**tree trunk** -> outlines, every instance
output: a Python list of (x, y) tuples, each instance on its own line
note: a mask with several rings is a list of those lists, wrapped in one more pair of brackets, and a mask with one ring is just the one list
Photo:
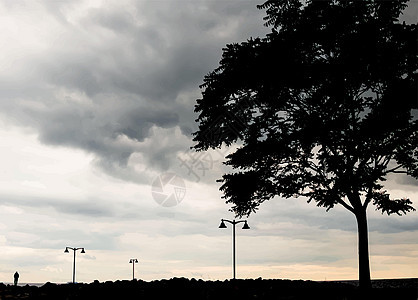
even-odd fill
[(367, 222), (366, 209), (362, 208), (357, 210), (355, 214), (357, 222), (358, 228), (358, 251), (359, 273), (359, 284), (361, 289), (370, 289), (371, 287), (370, 267), (369, 262), (368, 239), (368, 229)]

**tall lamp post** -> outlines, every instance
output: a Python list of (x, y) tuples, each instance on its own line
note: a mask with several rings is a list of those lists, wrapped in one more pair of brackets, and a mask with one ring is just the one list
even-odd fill
[(135, 263), (138, 263), (138, 260), (135, 258), (131, 259), (129, 259), (131, 260), (128, 262), (133, 264), (133, 281), (135, 278), (135, 272), (134, 274), (135, 270), (134, 272), (135, 268)]
[(75, 283), (75, 276), (76, 262), (75, 264), (76, 258), (76, 252), (77, 250), (81, 250), (81, 253), (85, 253), (85, 252), (84, 248), (80, 248), (66, 247), (64, 253), (69, 253), (69, 248), (71, 251), (72, 249), (74, 253), (73, 260), (73, 283)]
[(227, 228), (227, 225), (226, 227), (225, 222), (227, 222), (233, 225), (233, 279), (236, 279), (236, 258), (235, 251), (236, 253), (235, 240), (235, 225), (239, 223), (244, 223), (242, 229), (250, 229), (250, 227), (248, 225), (247, 220), (242, 220), (238, 221), (234, 220), (231, 221), (226, 219), (221, 219), (221, 223), (219, 226), (219, 228)]

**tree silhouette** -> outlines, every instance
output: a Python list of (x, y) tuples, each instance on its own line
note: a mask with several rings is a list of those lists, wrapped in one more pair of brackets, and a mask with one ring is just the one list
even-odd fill
[(368, 249), (367, 208), (370, 203), (383, 213), (402, 215), (414, 209), (409, 198), (392, 199), (383, 186), (389, 173), (403, 173), (418, 179), (418, 122), (412, 112), (417, 106), (417, 24), (409, 25), (399, 23), (399, 17), (406, 4), (407, 0), (391, 1), (289, 0), (274, 1), (270, 0), (257, 7), (267, 11), (266, 26), (272, 26), (271, 32), (264, 38), (249, 39), (244, 43), (226, 45), (219, 67), (204, 77), (202, 98), (197, 100), (195, 111), (198, 115), (199, 130), (193, 134), (197, 152), (238, 142), (239, 148), (227, 157), (226, 164), (235, 169), (232, 173), (223, 175), (221, 190), (237, 216), (244, 216), (256, 211), (261, 203), (278, 195), (285, 198), (303, 196), (328, 210), (339, 204), (355, 215), (358, 227), (359, 279), (361, 288), (371, 287)]

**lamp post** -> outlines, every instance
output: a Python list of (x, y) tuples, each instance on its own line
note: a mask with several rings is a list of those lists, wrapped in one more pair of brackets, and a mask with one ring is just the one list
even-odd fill
[(76, 263), (75, 265), (76, 257), (76, 252), (77, 250), (81, 250), (81, 253), (85, 253), (85, 252), (84, 248), (80, 248), (66, 247), (65, 251), (63, 252), (65, 253), (69, 253), (69, 250), (67, 249), (73, 250), (74, 254), (73, 259), (73, 283), (75, 283), (75, 275)]
[(235, 243), (235, 225), (243, 222), (244, 224), (242, 228), (243, 229), (250, 229), (250, 227), (248, 225), (247, 220), (242, 220), (238, 221), (234, 220), (232, 221), (225, 219), (221, 219), (221, 223), (219, 226), (219, 228), (227, 228), (227, 227), (224, 222), (227, 222), (233, 225), (233, 279), (236, 279), (236, 258), (235, 254), (236, 250)]
[(138, 263), (138, 260), (135, 258), (131, 259), (129, 259), (131, 260), (128, 262), (133, 264), (133, 281), (135, 278), (135, 272), (134, 274), (135, 270), (134, 272), (135, 268), (135, 263)]

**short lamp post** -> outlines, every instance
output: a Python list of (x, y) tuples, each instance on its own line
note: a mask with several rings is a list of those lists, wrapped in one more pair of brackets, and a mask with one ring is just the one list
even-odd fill
[(66, 247), (64, 253), (69, 253), (69, 248), (71, 251), (72, 249), (74, 254), (73, 255), (73, 283), (75, 283), (75, 278), (76, 262), (75, 264), (76, 260), (76, 252), (77, 250), (81, 250), (81, 253), (85, 254), (85, 250), (84, 248), (80, 248)]
[(235, 225), (239, 223), (244, 223), (242, 229), (250, 229), (250, 227), (248, 225), (247, 220), (242, 220), (238, 221), (234, 220), (232, 221), (225, 219), (221, 219), (221, 223), (219, 227), (220, 228), (227, 228), (227, 225), (226, 227), (225, 222), (227, 222), (233, 225), (233, 279), (236, 279), (236, 258), (235, 251), (236, 253), (235, 238)]
[(131, 259), (130, 259), (129, 263), (132, 263), (133, 265), (133, 280), (135, 280), (135, 263), (138, 263), (138, 260), (135, 258)]

